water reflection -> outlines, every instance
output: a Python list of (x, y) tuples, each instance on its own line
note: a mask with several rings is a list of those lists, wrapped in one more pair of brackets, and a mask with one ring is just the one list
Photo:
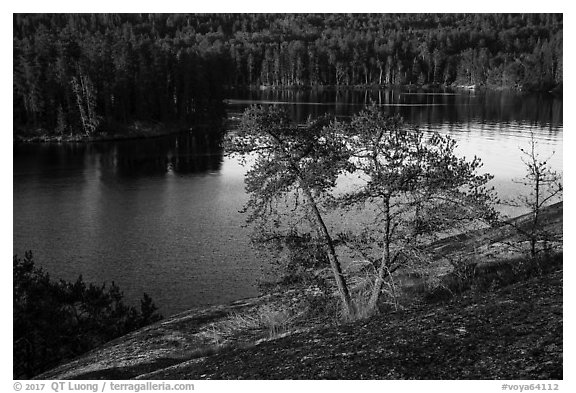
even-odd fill
[(178, 175), (216, 173), (221, 170), (224, 155), (222, 143), (224, 131), (221, 126), (217, 128), (198, 128), (191, 132), (183, 133), (148, 139), (106, 142), (59, 144), (15, 144), (13, 149), (14, 155), (15, 177), (32, 176), (43, 182), (73, 175), (84, 168), (96, 165), (92, 160), (97, 160), (102, 177), (125, 177), (129, 178), (162, 175), (172, 172)]
[[(20, 254), (29, 249), (33, 250), (39, 263), (54, 276), (74, 281), (81, 273), (87, 282), (116, 282), (121, 286), (129, 301), (137, 301), (145, 290), (154, 298), (166, 315), (197, 305), (225, 302), (256, 294), (254, 282), (257, 276), (257, 259), (253, 256), (242, 231), (243, 217), (237, 213), (244, 202), (243, 187), (243, 171), (234, 163), (224, 163), (221, 127), (194, 128), (191, 132), (150, 139), (82, 144), (22, 144), (14, 146), (14, 253)], [(230, 284), (220, 285), (221, 279)]]
[(161, 175), (171, 172), (182, 175), (189, 174), (199, 174), (220, 171), (223, 157), (222, 138), (223, 133), (221, 129), (210, 129), (204, 128), (185, 133), (150, 139), (95, 144), (93, 148), (98, 153), (104, 171), (115, 176), (134, 177)]
[(508, 91), (488, 91), (478, 92), (466, 90), (452, 90), (448, 89), (431, 91), (412, 89), (359, 90), (346, 89), (348, 90), (307, 90), (303, 91), (289, 90), (237, 91), (230, 96), (229, 109), (234, 115), (238, 115), (250, 104), (266, 103), (270, 104), (274, 103), (287, 106), (293, 118), (300, 122), (306, 120), (309, 116), (316, 117), (326, 113), (330, 113), (343, 117), (351, 116), (364, 106), (373, 103), (380, 105), (387, 114), (400, 114), (408, 122), (415, 125), (432, 124), (459, 124), (471, 122), (512, 122), (516, 120), (550, 128), (562, 126), (563, 118), (562, 100), (547, 94), (537, 94), (523, 95)]

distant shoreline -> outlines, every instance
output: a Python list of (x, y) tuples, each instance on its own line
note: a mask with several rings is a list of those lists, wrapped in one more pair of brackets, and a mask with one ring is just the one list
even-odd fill
[(134, 124), (124, 127), (123, 131), (118, 131), (111, 133), (106, 133), (102, 132), (98, 134), (89, 136), (77, 134), (75, 135), (52, 135), (42, 130), (30, 131), (29, 129), (22, 134), (15, 134), (13, 140), (13, 144), (26, 143), (79, 143), (106, 142), (126, 140), (148, 139), (177, 134), (190, 131), (197, 127), (202, 127), (205, 123), (196, 124), (191, 127), (186, 127), (182, 125), (170, 124), (135, 122)]
[[(98, 142), (152, 138), (180, 133), (193, 129), (180, 124), (165, 124), (157, 122), (136, 121), (129, 125), (119, 125), (116, 132), (108, 133), (102, 132), (98, 134), (88, 136), (80, 134), (58, 135), (52, 135), (45, 130), (20, 127), (19, 132), (14, 132), (13, 143), (75, 143)], [(522, 93), (547, 93), (562, 97), (562, 83), (550, 91), (524, 91), (508, 87), (491, 87), (471, 85), (417, 85), (411, 84), (409, 85), (304, 85), (300, 86), (292, 85), (277, 85), (261, 86), (253, 85), (228, 87), (229, 91), (239, 90), (260, 91), (280, 91), (284, 90), (301, 91), (315, 90), (319, 91), (346, 90), (377, 90), (393, 88), (425, 90), (434, 89), (446, 89), (460, 91), (503, 91), (507, 90)], [(228, 99), (222, 101), (227, 104)]]
[(368, 90), (377, 90), (394, 88), (413, 89), (446, 89), (463, 90), (494, 91), (503, 91), (507, 90), (522, 93), (549, 93), (553, 94), (557, 93), (562, 94), (562, 82), (551, 89), (524, 89), (512, 86), (500, 86), (469, 84), (471, 85), (455, 84), (406, 84), (402, 85), (390, 84), (374, 84), (334, 85), (260, 85), (252, 84), (248, 85), (228, 86), (227, 90), (247, 90), (254, 91), (258, 90), (262, 91), (271, 90), (293, 90), (297, 91), (302, 90), (353, 90), (357, 89)]

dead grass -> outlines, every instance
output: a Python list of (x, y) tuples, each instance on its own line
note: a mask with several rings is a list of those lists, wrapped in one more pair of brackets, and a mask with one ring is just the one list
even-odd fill
[(204, 328), (202, 334), (206, 338), (215, 345), (221, 345), (227, 342), (233, 341), (237, 341), (243, 337), (250, 336), (257, 339), (266, 338), (272, 339), (287, 332), (296, 325), (296, 321), (303, 315), (280, 305), (274, 304), (264, 304), (254, 309), (241, 312), (236, 312), (230, 313), (227, 317), (222, 320), (211, 323)]

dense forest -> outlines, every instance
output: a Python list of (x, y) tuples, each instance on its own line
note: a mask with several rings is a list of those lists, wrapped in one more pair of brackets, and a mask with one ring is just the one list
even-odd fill
[(14, 84), (13, 92), (15, 133), (31, 132), (54, 135), (117, 133), (124, 129), (162, 125), (187, 126), (214, 113), (224, 97), (227, 89), (244, 86), (261, 87), (289, 87), (393, 85), (457, 85), (549, 91), (563, 81), (563, 14), (214, 14), (38, 14), (34, 15), (14, 14)]

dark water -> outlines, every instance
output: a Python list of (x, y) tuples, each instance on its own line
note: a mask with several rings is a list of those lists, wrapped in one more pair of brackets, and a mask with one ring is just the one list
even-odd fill
[[(248, 229), (243, 227), (244, 217), (238, 213), (246, 199), (243, 189), (243, 168), (234, 160), (225, 156), (221, 146), (222, 132), (212, 128), (198, 128), (189, 133), (144, 140), (83, 144), (14, 145), (14, 253), (20, 254), (29, 249), (34, 251), (36, 260), (54, 276), (72, 280), (81, 274), (89, 282), (115, 281), (123, 289), (129, 300), (134, 301), (145, 291), (151, 295), (166, 316), (194, 306), (221, 303), (257, 294), (256, 284), (266, 259), (255, 255), (248, 243)], [(513, 196), (522, 191), (510, 179), (523, 177), (524, 171), (518, 148), (527, 146), (532, 132), (544, 157), (556, 152), (549, 163), (558, 170), (562, 171), (562, 101), (547, 95), (520, 96), (506, 93), (440, 92), (393, 91), (295, 92), (264, 91), (252, 93), (238, 92), (230, 95), (229, 117), (238, 116), (244, 108), (253, 103), (275, 103), (286, 106), (298, 120), (328, 112), (343, 117), (350, 116), (368, 102), (375, 102), (391, 113), (400, 113), (410, 123), (452, 135), (458, 140), (460, 153), (467, 156), (479, 155), (485, 162), (484, 169), (496, 176), (493, 183), (502, 196)]]

